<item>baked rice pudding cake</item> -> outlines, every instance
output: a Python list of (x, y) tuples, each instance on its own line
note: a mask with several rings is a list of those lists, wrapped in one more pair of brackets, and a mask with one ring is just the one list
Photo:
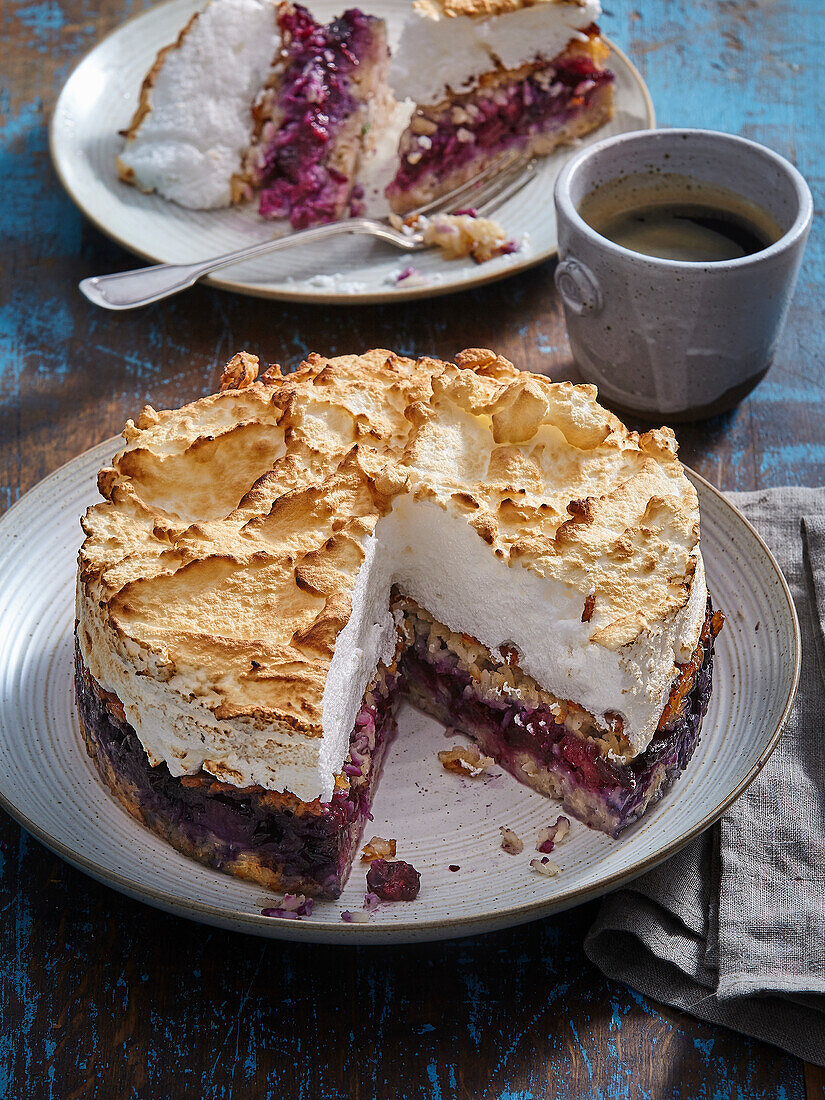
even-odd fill
[(259, 379), (257, 359), (241, 352), (226, 366), (221, 391), (174, 411), (145, 410), (124, 428), (124, 446), (98, 478), (104, 500), (87, 511), (78, 571), (76, 692), (85, 743), (106, 782), (131, 814), (181, 851), (215, 867), (277, 889), (335, 898), (342, 888), (370, 806), (400, 696), (464, 732), (521, 781), (557, 799), (579, 819), (614, 836), (638, 819), (688, 764), (710, 698), (713, 646), (722, 617), (710, 607), (700, 553), (698, 499), (676, 456), (675, 436), (668, 428), (637, 435), (597, 404), (594, 387), (548, 382), (485, 350), (471, 349), (448, 361), (403, 358), (383, 349), (329, 360), (314, 354), (291, 375), (271, 366)]
[(397, 99), (413, 101), (414, 111), (399, 141), (397, 164), (386, 194), (393, 212), (403, 215), (445, 193), (514, 150), (544, 155), (603, 124), (613, 113), (613, 74), (605, 67), (609, 52), (594, 21), (601, 12), (598, 0), (414, 0), (391, 64), (385, 22), (354, 7), (326, 24), (318, 23), (306, 7), (283, 0), (211, 0), (157, 56), (142, 85), (138, 105), (115, 163), (121, 180), (190, 208), (209, 209), (256, 200), (262, 218), (286, 218), (298, 229), (363, 213), (362, 165), (381, 133), (390, 130)]
[(403, 214), (449, 191), (513, 150), (543, 156), (604, 124), (613, 114), (613, 74), (605, 67), (610, 52), (595, 22), (602, 10), (597, 0), (415, 0), (393, 58), (389, 80), (398, 99), (411, 98), (417, 106), (399, 144), (399, 167), (386, 192), (393, 210)]

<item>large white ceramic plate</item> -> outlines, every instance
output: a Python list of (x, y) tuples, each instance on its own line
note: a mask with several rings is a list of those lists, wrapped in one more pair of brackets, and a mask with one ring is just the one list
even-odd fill
[[(0, 802), (32, 834), (69, 862), (130, 896), (195, 920), (272, 937), (346, 943), (400, 942), (458, 936), (513, 925), (553, 913), (618, 886), (668, 856), (712, 823), (757, 774), (778, 740), (796, 689), (800, 660), (799, 630), (789, 590), (772, 556), (749, 524), (717, 491), (695, 476), (702, 511), (703, 547), (711, 593), (728, 618), (718, 642), (712, 699), (699, 746), (686, 772), (657, 806), (617, 841), (574, 822), (569, 838), (553, 853), (563, 870), (551, 880), (529, 870), (537, 830), (555, 820), (559, 806), (495, 769), (493, 778), (466, 781), (443, 770), (435, 753), (446, 744), (443, 727), (408, 707), (388, 754), (367, 834), (398, 838), (398, 854), (421, 871), (422, 889), (416, 902), (383, 905), (369, 924), (343, 924), (341, 910), (361, 908), (365, 888), (364, 867), (357, 862), (340, 901), (317, 903), (312, 918), (299, 921), (262, 917), (260, 909), (274, 903), (263, 889), (207, 869), (177, 853), (130, 818), (104, 787), (84, 750), (75, 713), (72, 683), (74, 581), (80, 514), (97, 499), (95, 476), (118, 447), (110, 440), (68, 463), (24, 496), (0, 522)], [(507, 824), (525, 840), (525, 852), (517, 858), (500, 851), (499, 826)]]
[[(252, 207), (216, 211), (190, 211), (152, 195), (145, 195), (118, 180), (113, 162), (123, 142), (117, 132), (128, 125), (136, 104), (139, 87), (158, 50), (172, 41), (203, 0), (167, 0), (127, 22), (93, 49), (72, 73), (57, 102), (51, 124), (51, 147), (55, 168), (72, 199), (101, 230), (139, 256), (155, 262), (187, 263), (225, 253), (284, 231), (258, 218)], [(410, 264), (410, 256), (379, 242), (349, 237), (321, 246), (282, 252), (227, 269), (208, 280), (217, 286), (261, 297), (351, 304), (428, 297), (476, 286), (525, 269), (555, 254), (557, 246), (553, 193), (555, 179), (570, 151), (570, 147), (545, 160), (538, 175), (496, 215), (513, 239), (530, 238), (519, 252), (477, 266), (472, 260), (447, 261), (435, 252), (416, 253), (413, 261), (421, 281), (396, 283), (397, 276)], [(614, 46), (611, 67), (615, 74), (616, 117), (583, 142), (654, 126), (653, 105), (642, 78), (627, 57)], [(409, 0), (370, 0), (366, 10), (387, 20), (391, 43), (396, 39), (409, 8)], [(311, 9), (318, 19), (328, 20), (341, 10), (341, 0), (312, 0)]]

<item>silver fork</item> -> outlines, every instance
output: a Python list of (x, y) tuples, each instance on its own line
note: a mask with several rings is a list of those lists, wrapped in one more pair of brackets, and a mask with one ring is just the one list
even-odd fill
[[(410, 252), (426, 248), (423, 233), (406, 227), (400, 231), (387, 221), (351, 218), (251, 245), (220, 256), (187, 265), (161, 264), (108, 275), (85, 278), (78, 286), (89, 301), (108, 310), (125, 310), (147, 305), (183, 291), (211, 272), (252, 258), (294, 246), (312, 244), (343, 235), (368, 235)], [(481, 217), (493, 213), (525, 186), (535, 174), (537, 163), (535, 158), (516, 153), (489, 166), (465, 183), (439, 198), (412, 211), (408, 217), (437, 214), (472, 207)]]

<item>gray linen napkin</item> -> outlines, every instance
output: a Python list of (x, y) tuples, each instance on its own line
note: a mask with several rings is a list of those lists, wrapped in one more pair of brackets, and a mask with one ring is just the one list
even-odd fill
[(799, 691), (788, 726), (766, 767), (717, 824), (670, 860), (607, 898), (584, 943), (586, 955), (609, 977), (623, 981), (651, 997), (699, 1017), (771, 1042), (810, 1062), (825, 1066), (825, 577), (825, 489), (787, 488), (729, 495), (770, 545), (787, 579), (801, 623), (803, 657)]

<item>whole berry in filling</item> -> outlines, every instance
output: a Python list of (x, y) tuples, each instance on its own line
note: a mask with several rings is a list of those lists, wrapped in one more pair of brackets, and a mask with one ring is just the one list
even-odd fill
[(368, 890), (383, 901), (411, 901), (417, 897), (420, 887), (420, 874), (409, 864), (403, 861), (390, 862), (380, 859), (372, 862), (366, 877)]

